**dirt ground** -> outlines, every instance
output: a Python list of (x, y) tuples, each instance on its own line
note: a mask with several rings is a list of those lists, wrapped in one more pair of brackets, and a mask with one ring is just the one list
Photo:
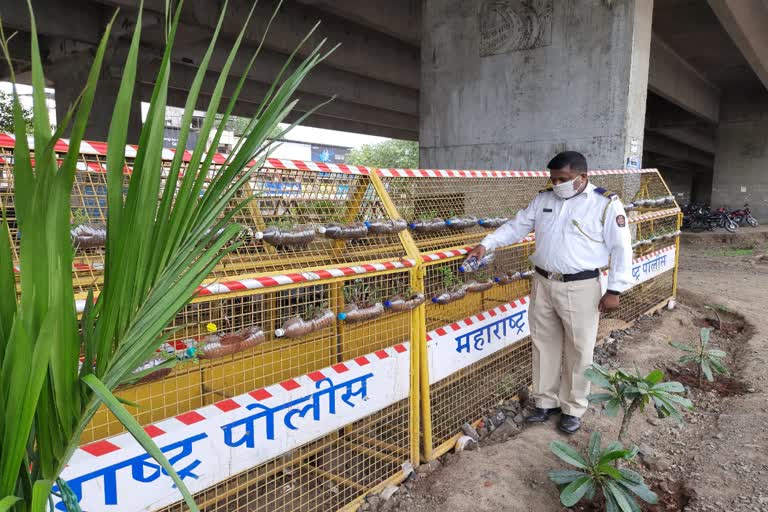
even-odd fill
[[(678, 308), (641, 319), (634, 327), (616, 334), (615, 341), (602, 345), (597, 356), (602, 362), (648, 371), (657, 367), (665, 372), (668, 380), (680, 380), (693, 385), (687, 391), (695, 406), (694, 411), (685, 413), (685, 423), (680, 425), (670, 418), (659, 420), (652, 407), (634, 420), (629, 439), (642, 449), (632, 467), (642, 473), (660, 497), (659, 505), (643, 509), (651, 511), (768, 511), (768, 323), (768, 264), (763, 257), (765, 244), (762, 234), (756, 241), (732, 240), (722, 241), (702, 235), (686, 243), (682, 251)], [(530, 427), (505, 442), (483, 442), (478, 450), (445, 456), (433, 471), (423, 471), (402, 486), (394, 497), (366, 509), (424, 512), (500, 511), (521, 512), (561, 511), (557, 488), (547, 479), (548, 470), (565, 467), (550, 451), (548, 445), (554, 439), (564, 438), (551, 423)], [(698, 390), (694, 377), (675, 363), (681, 353), (667, 344), (672, 340), (692, 343), (705, 317), (716, 317), (706, 304), (718, 305), (737, 314), (721, 313), (725, 328), (739, 326), (739, 314), (747, 321), (742, 332), (715, 331), (712, 343), (728, 352), (727, 366), (733, 370), (733, 379), (721, 381), (715, 389)], [(584, 418), (584, 428), (569, 440), (584, 448), (592, 431), (601, 430), (604, 440), (615, 439), (619, 423), (593, 406)], [(578, 507), (570, 510), (592, 510)]]

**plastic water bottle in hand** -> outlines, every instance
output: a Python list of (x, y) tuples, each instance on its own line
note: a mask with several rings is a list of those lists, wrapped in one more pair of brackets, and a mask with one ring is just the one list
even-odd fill
[(469, 273), (474, 272), (486, 267), (492, 263), (494, 259), (494, 253), (487, 253), (482, 259), (478, 260), (476, 256), (471, 256), (466, 259), (459, 268), (459, 271), (463, 273)]

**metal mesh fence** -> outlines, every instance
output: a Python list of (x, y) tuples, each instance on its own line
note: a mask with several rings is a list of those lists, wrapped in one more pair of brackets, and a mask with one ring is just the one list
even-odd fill
[[(548, 181), (541, 173), (452, 172), (450, 177), (435, 174), (446, 171), (338, 170), (302, 162), (288, 167), (272, 160), (256, 172), (237, 198), (247, 204), (233, 219), (243, 226), (244, 244), (222, 261), (205, 284), (236, 283), (224, 289), (196, 297), (166, 329), (173, 336), (137, 374), (137, 381), (118, 389), (118, 396), (142, 406), (132, 412), (144, 426), (189, 415), (246, 395), (263, 397), (266, 387), (279, 385), (290, 391), (297, 378), (320, 379), (319, 370), (347, 371), (352, 362), (362, 367), (411, 346), (409, 371), (391, 378), (409, 381), (411, 391), (365, 417), (360, 417), (233, 475), (195, 495), (202, 511), (303, 511), (350, 510), (368, 493), (402, 477), (418, 446), (416, 405), (425, 399), (430, 406), (432, 449), (450, 442), (463, 423), (475, 420), (501, 399), (509, 398), (531, 382), (531, 345), (527, 337), (462, 367), (427, 387), (428, 397), (414, 392), (419, 379), (428, 381), (423, 334), (496, 309), (529, 295), (533, 242), (527, 241), (497, 250), (493, 264), (477, 273), (458, 272), (466, 249), (525, 206)], [(73, 280), (79, 299), (92, 287), (98, 292), (102, 277), (107, 209), (103, 154), (82, 154), (72, 197)], [(636, 258), (643, 258), (676, 245), (678, 209), (657, 172), (594, 174), (591, 181), (619, 194), (627, 205)], [(622, 298), (621, 309), (603, 317), (601, 329), (625, 324), (674, 295), (674, 272), (664, 272), (635, 286)], [(17, 226), (13, 199), (12, 148), (0, 148), (0, 204), (6, 210), (15, 252), (24, 239)], [(102, 408), (81, 436), (83, 445), (123, 433), (122, 425)], [(422, 267), (383, 265), (423, 257)], [(179, 503), (161, 509), (168, 512), (186, 509)], [(258, 281), (258, 286), (245, 286), (247, 281)]]

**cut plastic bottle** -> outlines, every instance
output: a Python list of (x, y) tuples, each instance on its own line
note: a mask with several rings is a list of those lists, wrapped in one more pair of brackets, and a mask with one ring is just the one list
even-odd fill
[(442, 305), (450, 303), (461, 299), (465, 297), (468, 291), (463, 287), (453, 290), (445, 291), (431, 299), (433, 303)]
[(446, 229), (445, 219), (440, 218), (436, 218), (429, 220), (416, 220), (409, 224), (410, 229), (418, 233), (431, 233), (438, 232), (442, 230)]
[(344, 225), (336, 223), (332, 223), (326, 226), (322, 226), (318, 227), (317, 232), (328, 238), (336, 240), (348, 240), (364, 238), (368, 233), (368, 227), (363, 223), (359, 222)]
[(377, 318), (383, 315), (384, 311), (384, 307), (382, 303), (377, 303), (373, 305), (365, 307), (360, 307), (356, 304), (352, 304), (346, 305), (343, 311), (338, 316), (338, 320), (353, 323), (365, 321)]
[(479, 219), (478, 224), (484, 228), (489, 229), (496, 229), (504, 224), (510, 220), (504, 217), (495, 217), (491, 218)]
[(315, 239), (315, 232), (313, 228), (308, 226), (299, 226), (288, 229), (284, 229), (273, 226), (269, 226), (262, 232), (255, 232), (253, 236), (256, 240), (261, 240), (275, 247), (279, 248), (283, 247), (300, 248), (308, 246)]
[(395, 234), (405, 230), (408, 226), (404, 220), (400, 219), (388, 220), (377, 219), (370, 221), (366, 221), (365, 224), (368, 229), (368, 232), (372, 234)]
[(326, 328), (332, 326), (335, 320), (335, 314), (330, 310), (326, 309), (309, 321), (297, 316), (288, 319), (281, 328), (275, 331), (275, 335), (279, 337), (298, 338)]
[(394, 312), (402, 312), (414, 309), (425, 302), (425, 295), (418, 293), (406, 298), (400, 296), (396, 296), (384, 302), (384, 306)]
[(488, 280), (486, 281), (472, 281), (466, 284), (465, 287), (466, 291), (472, 293), (477, 293), (486, 291), (493, 287), (495, 283), (493, 280)]
[(106, 225), (92, 223), (90, 224), (81, 224), (71, 229), (70, 233), (73, 245), (76, 248), (82, 250), (105, 247), (106, 243)]
[(465, 216), (461, 217), (454, 217), (446, 220), (445, 222), (446, 226), (453, 230), (465, 230), (478, 225), (478, 219), (473, 216)]

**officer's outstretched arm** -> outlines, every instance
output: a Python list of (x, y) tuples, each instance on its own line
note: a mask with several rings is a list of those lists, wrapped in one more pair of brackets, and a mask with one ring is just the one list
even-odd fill
[(518, 212), (514, 219), (507, 222), (483, 239), (481, 243), (489, 252), (499, 247), (510, 245), (520, 240), (530, 233), (535, 228), (535, 220), (536, 206), (539, 201), (540, 196), (536, 196), (532, 202), (524, 209)]
[(617, 198), (611, 202), (606, 213), (603, 229), (604, 240), (610, 252), (610, 271), (608, 277), (607, 289), (618, 292), (622, 292), (630, 288), (633, 284), (631, 271), (633, 253), (631, 243), (631, 234), (629, 228), (629, 223), (623, 206)]

